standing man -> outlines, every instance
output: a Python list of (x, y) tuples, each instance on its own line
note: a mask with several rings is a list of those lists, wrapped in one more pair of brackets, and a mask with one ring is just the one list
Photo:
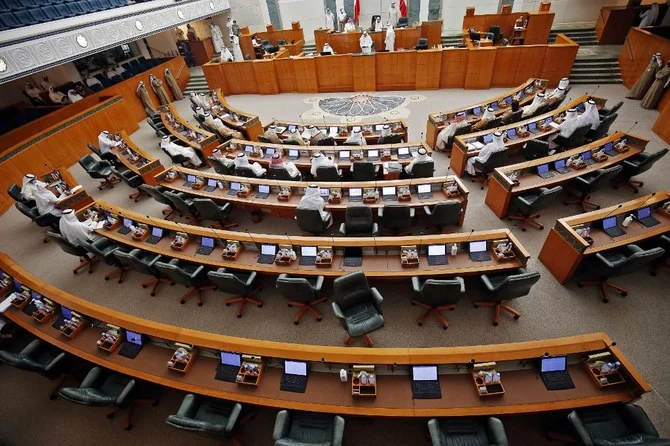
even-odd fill
[(243, 61), (244, 59), (240, 46), (239, 42), (239, 38), (237, 35), (233, 34), (230, 37), (231, 44), (233, 49), (233, 54), (235, 62), (236, 61)]
[(392, 27), (390, 23), (387, 23), (386, 33), (385, 40), (385, 50), (391, 52), (395, 51), (394, 50), (395, 42), (395, 32), (393, 26)]
[(330, 29), (337, 32), (337, 28), (335, 26), (335, 18), (334, 14), (329, 10), (331, 9), (326, 9), (325, 18), (325, 23), (326, 29)]
[(360, 45), (362, 54), (371, 54), (371, 48), (373, 44), (372, 38), (369, 35), (367, 31), (364, 31), (359, 40)]
[(391, 26), (395, 28), (397, 25), (399, 18), (399, 11), (396, 5), (396, 1), (391, 1), (391, 2), (388, 13), (388, 22)]
[(343, 33), (346, 23), (347, 25), (347, 16), (345, 11), (344, 8), (340, 8), (338, 12), (339, 31)]
[(213, 46), (216, 53), (220, 53), (222, 49), (225, 45), (224, 43), (223, 34), (219, 26), (211, 22), (209, 25), (212, 39)]

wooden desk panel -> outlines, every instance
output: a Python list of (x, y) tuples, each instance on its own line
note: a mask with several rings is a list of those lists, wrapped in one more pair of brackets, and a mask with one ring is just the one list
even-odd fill
[(467, 89), (486, 89), (490, 87), (497, 53), (497, 48), (480, 48), (470, 50), (467, 67), (464, 88)]
[(143, 178), (145, 183), (154, 186), (158, 184), (155, 177), (160, 173), (164, 171), (165, 167), (161, 164), (159, 160), (143, 150), (132, 141), (125, 131), (123, 131), (118, 135), (125, 146), (147, 161), (144, 165), (140, 166), (130, 160), (125, 154), (125, 150), (120, 147), (116, 147), (112, 150), (116, 156), (124, 165), (124, 166)]
[(417, 66), (415, 83), (416, 89), (440, 89), (440, 77), (442, 53), (442, 49), (433, 49), (431, 50), (426, 50), (418, 51), (416, 57), (416, 62)]
[(464, 48), (460, 49), (453, 48), (447, 48), (442, 51), (442, 56), (440, 74), (440, 88), (459, 88), (464, 85), (467, 72), (468, 60), (470, 54), (469, 50)]
[(192, 51), (192, 52), (196, 65), (203, 65), (211, 61), (215, 53), (213, 44), (211, 38), (207, 38), (200, 40), (191, 40), (189, 41)]
[(376, 59), (368, 57), (352, 57), (353, 79), (353, 90), (358, 92), (359, 91), (367, 92), (376, 91)]
[(268, 60), (260, 61), (252, 65), (255, 77), (258, 83), (258, 90), (260, 94), (279, 94), (280, 92), (279, 85), (277, 79), (277, 74), (275, 70), (275, 65)]
[[(334, 138), (340, 146), (351, 134), (355, 127), (361, 127), (363, 131), (363, 135), (368, 145), (377, 145), (378, 140), (381, 135), (381, 129), (376, 126), (390, 125), (393, 135), (399, 135), (405, 143), (394, 144), (399, 147), (418, 145), (408, 141), (408, 128), (407, 123), (403, 120), (364, 121), (356, 124), (337, 122), (317, 122), (309, 123), (280, 120), (275, 119), (263, 127), (264, 132), (272, 125), (285, 128), (283, 132), (277, 133), (281, 141), (288, 139), (288, 126), (295, 126), (301, 135), (307, 126), (312, 125), (323, 131), (325, 129), (328, 134), (331, 127), (337, 127), (340, 131)], [(348, 150), (345, 148), (333, 149), (332, 146), (318, 146), (321, 148), (310, 147), (314, 149), (322, 151), (337, 150)], [(353, 58), (354, 62), (361, 60), (366, 60), (366, 58)], [(370, 127), (369, 131), (365, 131), (365, 127)]]
[(561, 79), (570, 75), (579, 47), (576, 43), (562, 34), (558, 34), (554, 45), (548, 45), (543, 64), (539, 76), (548, 80), (550, 85), (557, 85)]
[(342, 55), (338, 55), (319, 57), (315, 57), (316, 71), (319, 91), (342, 91), (342, 88), (347, 89), (350, 91), (354, 89), (354, 82), (353, 57), (347, 53)]
[(417, 51), (400, 51), (386, 53), (378, 53), (374, 56), (364, 56), (367, 57), (375, 57), (376, 61), (376, 85), (378, 91), (385, 90), (391, 90), (414, 89), (416, 81), (416, 71)]
[(305, 93), (313, 93), (318, 92), (318, 81), (316, 73), (316, 63), (314, 58), (298, 58), (293, 59), (295, 68), (296, 86), (298, 92)]
[(208, 88), (212, 90), (219, 89), (226, 95), (230, 94), (230, 88), (227, 83), (226, 78), (223, 74), (222, 69), (223, 63), (209, 63), (202, 65), (203, 75), (204, 73), (208, 86)]

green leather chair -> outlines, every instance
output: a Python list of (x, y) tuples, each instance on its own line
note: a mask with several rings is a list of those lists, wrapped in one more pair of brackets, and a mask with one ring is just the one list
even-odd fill
[[(39, 339), (36, 339), (32, 341), (18, 353), (14, 353), (9, 351), (0, 350), (0, 361), (7, 364), (22, 370), (34, 372), (41, 374), (52, 380), (61, 375), (67, 364), (67, 356), (65, 352)], [(64, 377), (50, 393), (50, 398), (54, 399), (65, 379)]]
[(108, 161), (104, 161), (96, 160), (91, 154), (87, 154), (78, 161), (79, 164), (91, 178), (101, 180), (97, 190), (101, 190), (109, 188), (113, 188), (115, 184), (121, 181), (120, 179), (115, 176), (112, 170), (112, 163)]
[(83, 241), (79, 243), (84, 249), (103, 261), (107, 264), (113, 266), (114, 270), (104, 276), (105, 281), (113, 277), (119, 276), (118, 283), (122, 283), (124, 280), (125, 273), (130, 270), (129, 266), (121, 261), (119, 259), (115, 254), (115, 252), (120, 250), (128, 253), (131, 249), (116, 243), (111, 240), (104, 237), (100, 237), (92, 241)]
[(448, 329), (448, 322), (441, 312), (455, 309), (457, 303), (465, 291), (465, 287), (464, 280), (460, 277), (455, 277), (452, 279), (432, 279), (422, 280), (415, 275), (412, 279), (412, 285), (415, 296), (411, 303), (426, 309), (426, 311), (418, 321), (418, 325), (422, 326), (426, 319), (431, 315), (435, 315), (438, 320), (442, 323), (444, 329)]
[(349, 344), (352, 338), (363, 336), (369, 346), (375, 345), (368, 333), (384, 326), (384, 319), (381, 309), (382, 297), (376, 288), (369, 286), (367, 279), (362, 271), (356, 271), (334, 279), (334, 301), (332, 305), (335, 316), (341, 320), (347, 332), (347, 336), (344, 340), (345, 345)]
[(247, 303), (252, 303), (256, 305), (260, 308), (264, 304), (259, 300), (254, 298), (250, 295), (262, 289), (259, 283), (259, 277), (254, 270), (250, 273), (242, 272), (228, 272), (224, 267), (217, 270), (208, 272), (208, 279), (215, 285), (218, 290), (228, 293), (237, 295), (237, 297), (230, 298), (225, 300), (225, 305), (229, 306), (234, 303), (240, 303), (237, 314), (237, 318), (241, 318)]
[(202, 291), (210, 290), (215, 288), (215, 286), (207, 283), (207, 269), (202, 265), (188, 263), (178, 259), (173, 259), (168, 263), (159, 261), (154, 264), (158, 271), (173, 282), (192, 288), (180, 298), (180, 303), (183, 304), (193, 295), (197, 296), (198, 306), (203, 306), (202, 297)]
[(339, 232), (342, 236), (349, 237), (375, 237), (379, 232), (377, 223), (374, 222), (371, 207), (366, 205), (350, 205), (346, 207), (345, 218), (345, 222), (341, 223), (339, 230)]
[(322, 316), (314, 307), (318, 304), (326, 301), (328, 297), (322, 297), (321, 292), (324, 281), (324, 276), (311, 277), (307, 278), (299, 277), (291, 277), (287, 274), (280, 274), (275, 285), (284, 298), (289, 299), (288, 304), (289, 307), (297, 306), (301, 308), (294, 320), (294, 324), (298, 325), (301, 319), (308, 310), (316, 317), (317, 321), (322, 321)]
[(380, 225), (384, 230), (393, 235), (409, 235), (412, 224), (415, 214), (415, 209), (405, 204), (387, 204), (383, 207), (378, 209), (378, 220)]
[(615, 189), (622, 185), (626, 185), (635, 193), (639, 193), (639, 188), (643, 186), (644, 182), (641, 181), (631, 180), (631, 178), (645, 172), (651, 168), (657, 161), (668, 153), (669, 149), (666, 148), (654, 153), (642, 152), (627, 159), (622, 162), (623, 169), (616, 177), (614, 180)]
[(160, 283), (166, 283), (173, 284), (172, 280), (161, 276), (155, 264), (162, 259), (163, 256), (143, 251), (137, 248), (127, 252), (120, 250), (114, 251), (114, 254), (121, 263), (128, 266), (134, 271), (152, 276), (153, 278), (142, 283), (143, 288), (153, 285), (151, 292), (151, 296), (155, 296), (157, 288)]
[(508, 446), (508, 442), (503, 424), (499, 418), (489, 417), (485, 419), (456, 418), (442, 419), (437, 419), (433, 418), (428, 421), (428, 428), (431, 440), (433, 446)]
[(574, 191), (573, 195), (575, 195), (579, 198), (564, 201), (564, 204), (578, 204), (584, 213), (590, 210), (586, 208), (600, 209), (600, 205), (594, 202), (588, 201), (593, 191), (599, 186), (607, 183), (619, 174), (622, 170), (622, 165), (617, 165), (609, 168), (597, 170), (573, 179), (569, 184), (570, 189)]
[(538, 190), (522, 195), (514, 197), (512, 201), (512, 207), (518, 210), (519, 214), (508, 214), (508, 220), (521, 220), (521, 231), (526, 231), (525, 224), (532, 225), (540, 230), (544, 230), (544, 225), (537, 220), (540, 216), (539, 211), (549, 206), (556, 201), (563, 189), (560, 185), (550, 189), (543, 187)]
[(242, 409), (241, 404), (210, 398), (192, 394), (186, 394), (176, 415), (169, 415), (165, 422), (170, 426), (182, 430), (193, 432), (206, 437), (222, 440), (227, 440), (235, 438), (233, 434), (238, 422)]
[(290, 412), (285, 409), (277, 413), (273, 434), (274, 446), (341, 446), (344, 432), (345, 421), (342, 417), (335, 415), (300, 412)]
[(143, 197), (149, 196), (145, 191), (139, 188), (140, 185), (144, 184), (144, 180), (141, 176), (136, 174), (129, 169), (121, 168), (119, 169), (115, 168), (111, 168), (114, 175), (117, 177), (128, 186), (137, 190), (137, 192), (130, 194), (128, 198), (137, 202)]
[(306, 209), (296, 208), (295, 215), (296, 221), (300, 230), (310, 234), (320, 234), (327, 231), (331, 224), (331, 217), (329, 213), (324, 219), (318, 209)]
[(220, 229), (229, 229), (237, 226), (240, 224), (229, 220), (233, 207), (230, 203), (224, 203), (223, 205), (219, 205), (210, 199), (204, 198), (194, 198), (192, 202), (198, 215), (202, 219), (209, 220), (218, 222), (218, 225), (211, 225)]
[(168, 208), (163, 209), (162, 213), (165, 219), (169, 219), (176, 211), (181, 217), (182, 213), (178, 210), (177, 210), (174, 204), (165, 194), (168, 189), (162, 186), (152, 186), (147, 184), (143, 184), (138, 187), (150, 196), (156, 201), (160, 203), (168, 206)]
[(515, 320), (520, 319), (521, 313), (505, 304), (510, 300), (528, 295), (532, 287), (540, 278), (540, 272), (530, 272), (524, 268), (520, 268), (514, 271), (498, 274), (482, 275), (481, 280), (487, 292), (489, 299), (484, 301), (478, 301), (474, 302), (474, 307), (485, 306), (489, 306), (494, 307), (493, 325), (497, 326), (501, 309), (513, 315)]
[(93, 271), (94, 261), (92, 257), (89, 257), (89, 253), (84, 247), (70, 243), (65, 237), (57, 233), (49, 231), (45, 232), (46, 238), (57, 243), (63, 252), (75, 256), (79, 258), (79, 265), (73, 269), (73, 274), (77, 274), (81, 269), (86, 268), (90, 275)]

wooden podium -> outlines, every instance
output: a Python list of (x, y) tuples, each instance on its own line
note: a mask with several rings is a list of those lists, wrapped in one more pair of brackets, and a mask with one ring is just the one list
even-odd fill
[(197, 65), (203, 65), (211, 61), (214, 55), (214, 49), (211, 37), (206, 39), (193, 41), (189, 41), (194, 59)]

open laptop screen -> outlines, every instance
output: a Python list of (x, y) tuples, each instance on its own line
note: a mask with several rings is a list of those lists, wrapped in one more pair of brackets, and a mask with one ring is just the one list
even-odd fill
[(265, 244), (261, 245), (261, 254), (264, 255), (275, 255), (276, 253), (276, 245), (270, 244)]
[(614, 217), (610, 217), (603, 220), (603, 229), (609, 229), (614, 227), (617, 226), (617, 220), (616, 216), (612, 216)]
[(206, 247), (210, 247), (210, 248), (214, 247), (214, 239), (209, 237), (202, 237), (201, 240), (201, 245)]
[(129, 330), (126, 330), (126, 338), (127, 342), (131, 343), (142, 346), (142, 335), (139, 333), (133, 332)]
[(285, 373), (294, 375), (307, 376), (307, 363), (300, 361), (290, 361), (286, 360), (284, 364), (284, 369)]
[(241, 355), (237, 353), (230, 352), (224, 351), (220, 351), (220, 359), (221, 363), (225, 365), (229, 365), (239, 367), (241, 364)]
[(431, 191), (431, 185), (427, 184), (423, 185), (418, 185), (417, 190), (418, 193), (430, 193)]
[(317, 253), (317, 249), (316, 246), (305, 246), (301, 247), (301, 256), (308, 257), (316, 257)]
[(415, 381), (434, 381), (438, 379), (438, 371), (437, 366), (412, 366), (412, 379)]
[(645, 207), (637, 210), (637, 218), (640, 219), (646, 218), (650, 216), (651, 215), (651, 211), (650, 207)]
[(566, 370), (567, 366), (567, 356), (559, 356), (557, 357), (549, 357), (541, 359), (540, 370), (542, 372), (547, 372), (562, 371)]
[(396, 188), (393, 186), (389, 186), (387, 187), (383, 187), (382, 190), (382, 195), (384, 196), (388, 196), (395, 195), (396, 191)]
[(443, 243), (439, 245), (429, 245), (428, 248), (428, 255), (431, 256), (441, 256), (446, 254), (446, 247)]
[(469, 252), (479, 252), (486, 251), (487, 247), (487, 242), (485, 241), (476, 241), (474, 242), (470, 242), (469, 247)]

